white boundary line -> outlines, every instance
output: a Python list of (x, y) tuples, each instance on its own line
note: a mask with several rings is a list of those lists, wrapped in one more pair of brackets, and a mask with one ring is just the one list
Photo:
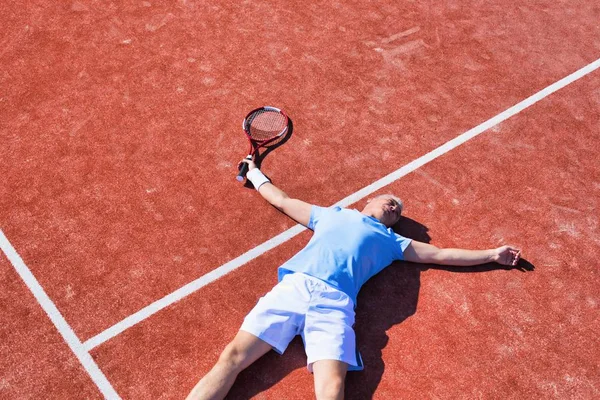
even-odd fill
[[(584, 67), (538, 92), (501, 113), (464, 133), (371, 184), (339, 201), (335, 205), (345, 207), (358, 201), (395, 181), (475, 137), (494, 126), (504, 121), (571, 83), (592, 72), (600, 67), (600, 58)], [(296, 225), (287, 230), (206, 274), (145, 307), (83, 343), (84, 348), (89, 351), (107, 341), (166, 307), (176, 302), (243, 265), (296, 236), (307, 228), (300, 225)]]
[(1, 230), (0, 231), (0, 247), (8, 259), (34, 296), (69, 346), (84, 368), (101, 392), (104, 397), (108, 399), (119, 399), (119, 396), (74, 332), (59, 311), (55, 305), (45, 292), (37, 280)]

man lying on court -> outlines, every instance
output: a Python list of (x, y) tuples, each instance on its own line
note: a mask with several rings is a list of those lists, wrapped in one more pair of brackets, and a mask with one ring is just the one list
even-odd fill
[(301, 335), (305, 346), (308, 368), (314, 375), (316, 399), (343, 399), (346, 371), (363, 369), (355, 344), (354, 321), (355, 315), (354, 308), (359, 290), (366, 281), (396, 260), (457, 266), (470, 266), (490, 262), (514, 266), (520, 258), (520, 250), (507, 246), (486, 250), (440, 249), (432, 245), (405, 238), (393, 232), (391, 227), (400, 219), (403, 203), (393, 195), (380, 195), (371, 200), (361, 212), (338, 207), (322, 208), (289, 197), (266, 178), (253, 162), (244, 160), (250, 164), (247, 178), (268, 202), (293, 219), (315, 231), (307, 246), (278, 269), (279, 283), (263, 297), (246, 317), (237, 335), (226, 347), (209, 373), (200, 380), (187, 399), (223, 399), (232, 386), (238, 374), (260, 357), (272, 349), (281, 354), (296, 335)]

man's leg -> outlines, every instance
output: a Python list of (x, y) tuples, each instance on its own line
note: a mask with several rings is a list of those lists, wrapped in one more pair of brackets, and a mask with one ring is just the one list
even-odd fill
[(344, 385), (346, 374), (348, 367), (347, 363), (335, 360), (320, 360), (312, 363), (313, 372), (314, 376), (315, 392), (317, 400), (340, 400), (344, 398)]
[(267, 352), (273, 348), (270, 345), (257, 337), (247, 332), (240, 330), (232, 341), (226, 347), (220, 356), (218, 361), (208, 374), (203, 377), (193, 389), (186, 399), (187, 400), (223, 399), (231, 388), (238, 374)]

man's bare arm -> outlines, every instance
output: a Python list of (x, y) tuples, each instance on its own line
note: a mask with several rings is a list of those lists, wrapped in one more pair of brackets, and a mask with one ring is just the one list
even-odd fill
[[(308, 226), (310, 219), (312, 205), (303, 201), (297, 199), (291, 198), (284, 192), (270, 182), (267, 182), (259, 186), (259, 192), (264, 199), (279, 210), (304, 226)], [(249, 164), (249, 171), (257, 168), (253, 161), (244, 160), (241, 162), (245, 162)]]
[(404, 260), (413, 262), (455, 266), (470, 266), (482, 264), (490, 262), (495, 262), (504, 265), (514, 266), (518, 263), (521, 253), (519, 249), (509, 246), (504, 246), (494, 249), (482, 250), (450, 249), (441, 249), (435, 246), (413, 240), (404, 253)]
[(310, 219), (311, 209), (312, 205), (300, 200), (291, 198), (284, 192), (271, 183), (269, 182), (260, 186), (259, 191), (263, 198), (275, 207), (299, 223), (305, 226), (308, 226)]

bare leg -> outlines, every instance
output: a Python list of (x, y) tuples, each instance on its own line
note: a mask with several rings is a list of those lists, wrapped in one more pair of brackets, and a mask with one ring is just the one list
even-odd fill
[(344, 385), (348, 364), (337, 360), (321, 360), (313, 363), (313, 370), (315, 386), (315, 392), (317, 400), (342, 400), (344, 397)]
[(232, 342), (228, 344), (220, 356), (218, 361), (208, 374), (203, 377), (196, 385), (185, 400), (194, 400), (223, 399), (230, 389), (239, 373), (267, 352), (273, 348), (270, 345), (257, 337), (247, 332), (240, 330)]

